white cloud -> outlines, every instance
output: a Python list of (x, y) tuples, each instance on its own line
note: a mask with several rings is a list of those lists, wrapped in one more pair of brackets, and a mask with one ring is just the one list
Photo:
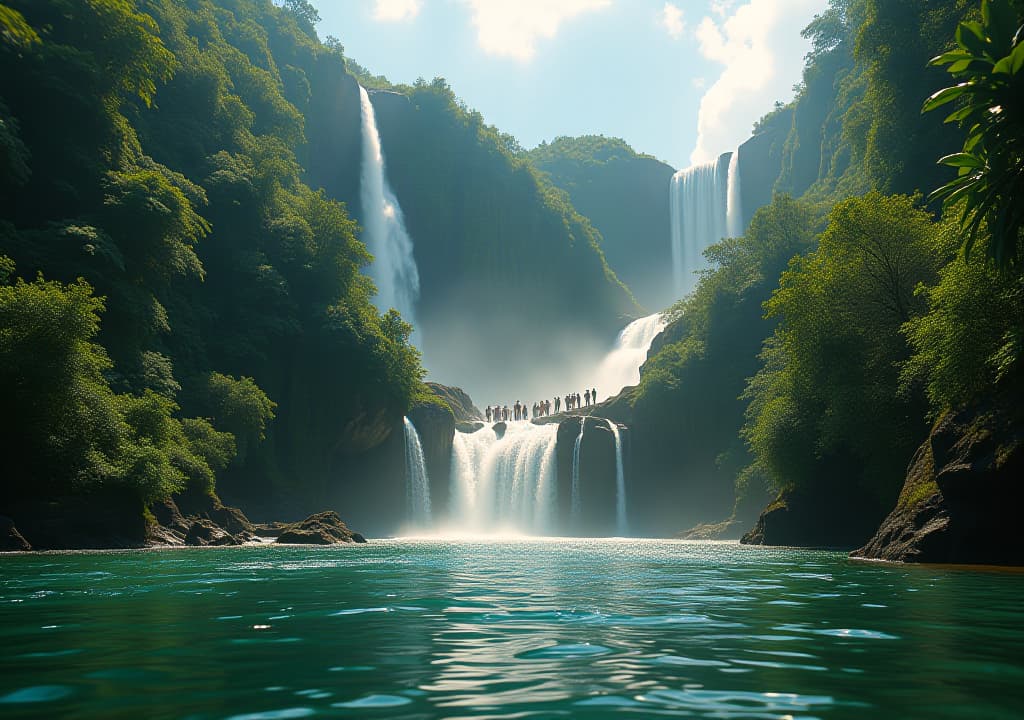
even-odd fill
[[(773, 106), (774, 101), (791, 97), (791, 87), (800, 79), (804, 53), (810, 48), (797, 32), (826, 7), (827, 0), (750, 0), (719, 20), (708, 16), (703, 18), (696, 31), (700, 53), (707, 59), (725, 66), (722, 73), (707, 89), (700, 102), (696, 145), (689, 160), (693, 164), (706, 162), (735, 147), (748, 137), (753, 123)], [(713, 3), (713, 9), (728, 8), (724, 3)]]
[(683, 18), (683, 11), (677, 6), (670, 2), (665, 2), (662, 13), (662, 24), (673, 39), (680, 39), (685, 28), (685, 24)]
[(537, 40), (543, 38), (549, 39), (554, 37), (563, 22), (584, 13), (602, 9), (610, 5), (612, 0), (462, 0), (471, 10), (473, 24), (477, 29), (479, 44), (484, 51), (490, 54), (512, 58), (524, 62), (529, 61), (535, 54)]
[(375, 0), (374, 7), (373, 18), (378, 21), (389, 22), (399, 22), (415, 18), (418, 14), (422, 6), (422, 0)]

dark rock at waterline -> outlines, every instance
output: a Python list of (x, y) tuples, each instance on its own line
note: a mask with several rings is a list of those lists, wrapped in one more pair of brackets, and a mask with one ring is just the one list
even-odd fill
[(754, 528), (742, 536), (741, 543), (748, 544), (779, 546), (832, 548), (849, 550), (863, 544), (877, 526), (881, 516), (876, 504), (854, 488), (823, 482), (819, 487), (784, 490), (761, 514)]
[(928, 439), (920, 446), (909, 467), (906, 481), (896, 506), (869, 541), (850, 555), (856, 557), (907, 562), (1024, 565), (1024, 535), (1020, 530), (1020, 508), (1024, 499), (1024, 423), (1019, 409), (1006, 401), (1000, 406), (992, 405), (947, 413), (935, 425)]
[(98, 492), (90, 494), (64, 496), (47, 499), (27, 499), (13, 502), (4, 506), (5, 515), (11, 518), (21, 536), (34, 550), (132, 548), (145, 545), (147, 526), (142, 503), (130, 494), (111, 492)]
[(504, 421), (495, 423), (492, 427), (493, 430), (498, 439), (503, 438), (507, 429), (507, 425)]
[(470, 434), (477, 432), (485, 427), (485, 423), (481, 422), (471, 422), (461, 421), (456, 423), (456, 430), (463, 433)]
[(14, 524), (13, 520), (5, 516), (0, 516), (0, 551), (23, 551), (32, 550), (31, 546), (18, 531)]
[(288, 526), (282, 530), (275, 542), (285, 544), (310, 544), (325, 545), (347, 543), (366, 543), (363, 536), (348, 529), (335, 511), (325, 511), (311, 516), (300, 522)]
[(484, 417), (483, 413), (477, 408), (468, 394), (462, 388), (447, 386), (432, 382), (425, 383), (435, 395), (445, 401), (452, 411), (456, 422), (482, 421)]
[(232, 535), (209, 519), (201, 518), (193, 521), (184, 539), (185, 544), (191, 546), (226, 546), (243, 544), (244, 541)]
[(701, 524), (680, 533), (676, 537), (687, 540), (736, 540), (741, 538), (749, 524), (733, 518), (717, 523), (707, 523)]

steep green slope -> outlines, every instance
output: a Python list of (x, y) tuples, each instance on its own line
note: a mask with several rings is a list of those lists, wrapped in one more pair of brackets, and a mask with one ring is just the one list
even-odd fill
[[(417, 352), (406, 344), (408, 329), (397, 317), (378, 315), (369, 301), (372, 286), (360, 270), (370, 259), (344, 206), (305, 184), (295, 152), (302, 152), (310, 74), (345, 74), (342, 55), (319, 44), (306, 18), (263, 0), (207, 1), (32, 0), (6, 3), (3, 18), (23, 19), (39, 38), (23, 42), (7, 31), (0, 38), (0, 109), (8, 142), (18, 154), (5, 168), (0, 209), (3, 225), (0, 253), (14, 258), (18, 275), (70, 281), (82, 276), (106, 301), (97, 339), (111, 360), (91, 377), (132, 403), (148, 401), (151, 413), (198, 414), (233, 436), (238, 455), (222, 474), (220, 489), (231, 497), (280, 511), (323, 503), (335, 483), (345, 483), (351, 458), (382, 444), (422, 388)], [(30, 451), (60, 418), (47, 415), (41, 424), (24, 426), (12, 408), (3, 433), (10, 473), (25, 492), (44, 491), (38, 474), (64, 471), (40, 465)], [(167, 433), (124, 411), (138, 446), (162, 448)], [(30, 330), (45, 333), (46, 317), (18, 318)], [(186, 473), (189, 459), (170, 456), (171, 465)]]
[(674, 169), (650, 156), (638, 154), (622, 140), (600, 136), (559, 137), (550, 143), (543, 143), (525, 154), (538, 169), (548, 174), (555, 185), (568, 193), (574, 207), (592, 222), (602, 237), (601, 246), (610, 265), (633, 292), (639, 302), (650, 311), (665, 309), (675, 301), (671, 275), (665, 269), (671, 261), (671, 246), (668, 187)]

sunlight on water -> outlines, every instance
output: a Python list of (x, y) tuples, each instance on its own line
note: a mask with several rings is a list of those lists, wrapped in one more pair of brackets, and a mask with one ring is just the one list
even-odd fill
[(0, 715), (21, 718), (78, 717), (270, 718), (640, 718), (1014, 718), (1024, 703), (1024, 638), (1024, 574), (891, 566), (852, 562), (839, 553), (746, 547), (731, 543), (440, 533), (375, 541), (363, 546), (210, 548), (170, 551), (7, 555), (0, 557), (0, 636), (8, 661), (0, 678)]

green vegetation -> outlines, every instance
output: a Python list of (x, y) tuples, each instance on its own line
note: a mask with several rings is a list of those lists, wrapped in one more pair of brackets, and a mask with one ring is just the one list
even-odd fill
[(641, 304), (652, 311), (663, 309), (676, 299), (670, 274), (665, 272), (664, 259), (668, 256), (670, 244), (669, 208), (666, 188), (674, 171), (671, 167), (650, 156), (637, 153), (621, 139), (598, 136), (583, 136), (578, 138), (559, 137), (550, 143), (544, 143), (524, 154), (533, 165), (548, 175), (556, 186), (567, 193), (574, 207), (592, 222), (601, 235), (601, 247), (614, 270), (632, 290)]
[(962, 198), (965, 202), (961, 223), (966, 227), (965, 252), (969, 253), (979, 234), (983, 221), (987, 224), (990, 237), (986, 250), (996, 263), (1003, 266), (1021, 261), (1021, 239), (1024, 228), (1024, 208), (1017, 200), (1024, 195), (1024, 146), (1024, 113), (1018, 100), (1024, 93), (1024, 33), (1018, 31), (1012, 38), (1007, 31), (1016, 26), (1014, 10), (1006, 0), (982, 2), (982, 22), (961, 22), (956, 33), (958, 49), (933, 58), (931, 65), (944, 65), (958, 84), (935, 92), (924, 105), (925, 112), (956, 102), (959, 107), (945, 119), (947, 123), (954, 122), (967, 129), (962, 151), (942, 158), (941, 163), (958, 169), (959, 176), (937, 190), (933, 195), (943, 199), (948, 210)]
[[(1020, 186), (1024, 129), (1018, 116), (1020, 42), (1024, 5), (1005, 2), (962, 3), (888, 3), (871, 0), (835, 0), (804, 32), (812, 41), (803, 83), (792, 105), (778, 106), (758, 124), (751, 148), (759, 154), (755, 173), (778, 161), (776, 187), (801, 195), (796, 201), (780, 196), (757, 213), (746, 236), (715, 245), (706, 253), (712, 264), (691, 296), (674, 309), (664, 344), (645, 367), (642, 383), (631, 399), (638, 426), (664, 426), (675, 481), (699, 488), (695, 496), (723, 497), (722, 484), (733, 484), (734, 513), (745, 519), (765, 483), (784, 502), (789, 492), (819, 499), (802, 504), (819, 512), (828, 505), (880, 519), (894, 506), (915, 448), (927, 437), (932, 420), (949, 411), (999, 399), (1020, 405), (1024, 288), (1018, 262), (1022, 250)], [(955, 102), (947, 123), (919, 108), (930, 92), (925, 110)], [(960, 85), (943, 90), (935, 65), (946, 65)], [(937, 194), (946, 204), (928, 206), (918, 193), (948, 182)], [(960, 176), (950, 183), (947, 165), (959, 168)], [(962, 141), (964, 150), (936, 161)], [(769, 237), (786, 238), (773, 253)], [(969, 253), (972, 246), (985, 246), (987, 253)], [(787, 204), (801, 212), (780, 213)]]
[(11, 0), (0, 5), (0, 249), (15, 262), (4, 264), (1, 374), (12, 392), (5, 409), (4, 441), (8, 470), (3, 496), (46, 496), (124, 485), (148, 501), (188, 488), (226, 491), (235, 498), (316, 497), (328, 483), (339, 432), (370, 412), (397, 419), (424, 392), (418, 352), (408, 344), (409, 327), (394, 314), (379, 315), (370, 303), (373, 285), (361, 271), (370, 258), (343, 203), (307, 185), (298, 157), (306, 153), (304, 129), (310, 96), (309, 76), (330, 67), (344, 77), (346, 61), (337, 50), (319, 44), (312, 29), (316, 12), (308, 2), (292, 0), (279, 9), (267, 0), (138, 0)]

